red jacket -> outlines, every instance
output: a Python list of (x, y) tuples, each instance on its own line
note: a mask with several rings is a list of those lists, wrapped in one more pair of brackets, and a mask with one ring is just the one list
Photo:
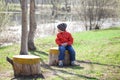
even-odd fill
[(73, 39), (70, 33), (65, 31), (63, 32), (61, 32), (57, 34), (57, 37), (55, 41), (56, 41), (56, 44), (61, 45), (63, 43), (67, 43), (68, 45), (72, 45), (73, 43)]

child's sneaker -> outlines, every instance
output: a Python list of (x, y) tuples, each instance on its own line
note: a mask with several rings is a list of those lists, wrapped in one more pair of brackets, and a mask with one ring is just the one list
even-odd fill
[(71, 61), (71, 65), (74, 66), (75, 66), (75, 61)]
[(60, 60), (58, 66), (61, 67), (63, 67), (63, 62), (61, 61)]

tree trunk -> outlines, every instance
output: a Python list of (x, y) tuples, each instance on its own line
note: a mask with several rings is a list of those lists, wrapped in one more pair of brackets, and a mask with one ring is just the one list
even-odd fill
[(89, 30), (92, 30), (92, 22), (91, 17), (90, 15), (90, 19), (89, 24), (90, 22), (89, 26)]
[(36, 48), (34, 42), (35, 33), (36, 29), (36, 25), (35, 14), (35, 0), (30, 0), (30, 30), (28, 36), (28, 49), (30, 50), (34, 50), (32, 51), (36, 50)]
[(28, 39), (28, 33), (27, 20), (27, 0), (21, 0), (21, 4), (22, 14), (22, 31), (21, 42), (21, 46), (20, 55), (27, 55), (28, 53), (28, 45), (27, 47)]

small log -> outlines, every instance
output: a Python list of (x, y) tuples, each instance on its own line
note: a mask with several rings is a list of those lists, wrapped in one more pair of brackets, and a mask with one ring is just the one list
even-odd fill
[[(52, 47), (54, 48), (50, 48), (49, 57), (49, 65), (55, 66), (58, 65), (58, 58), (59, 52), (58, 47)], [(65, 54), (65, 58), (63, 62), (65, 66), (71, 65), (70, 64), (70, 56), (68, 51), (66, 49)]]
[(12, 64), (14, 72), (14, 76), (16, 77), (23, 76), (33, 76), (40, 75), (41, 74), (40, 65), (40, 58), (38, 56), (30, 55), (15, 55), (14, 57), (13, 55), (13, 60), (12, 60), (8, 58), (7, 59), (8, 62)]

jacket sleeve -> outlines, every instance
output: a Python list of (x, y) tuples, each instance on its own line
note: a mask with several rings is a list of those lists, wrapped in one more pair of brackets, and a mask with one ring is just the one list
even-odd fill
[(67, 45), (72, 45), (73, 43), (73, 38), (71, 34), (69, 34), (69, 38), (67, 43), (69, 44)]
[(57, 35), (57, 37), (55, 41), (57, 45), (61, 45), (62, 44), (59, 38), (59, 35)]

